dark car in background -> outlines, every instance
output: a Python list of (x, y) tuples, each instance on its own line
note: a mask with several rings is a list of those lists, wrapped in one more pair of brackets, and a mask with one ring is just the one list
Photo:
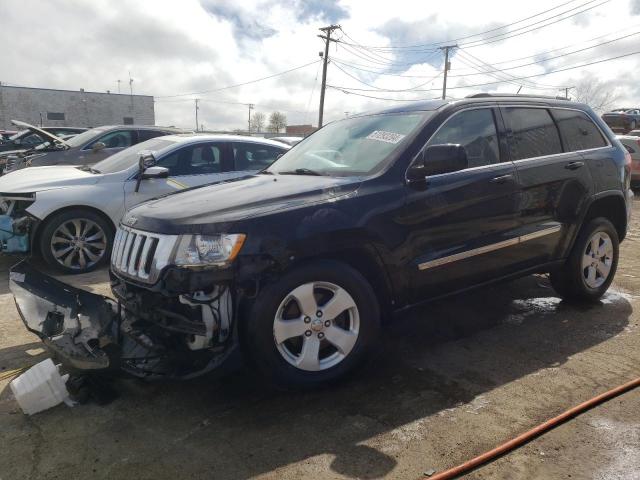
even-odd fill
[(455, 101), (423, 101), (350, 117), (324, 126), (262, 171), (248, 177), (184, 191), (138, 205), (125, 214), (115, 236), (111, 262), (113, 300), (65, 285), (23, 263), (11, 269), (10, 286), (27, 329), (39, 335), (63, 362), (83, 371), (119, 368), (142, 377), (190, 378), (218, 367), (235, 352), (243, 351), (271, 381), (311, 387), (335, 380), (352, 370), (376, 345), (381, 320), (404, 316), (409, 307), (493, 282), (536, 273), (548, 273), (557, 295), (575, 302), (595, 302), (608, 290), (616, 271), (620, 243), (626, 236), (633, 195), (630, 189), (630, 156), (603, 121), (586, 105), (552, 98), (482, 94)]
[(621, 109), (616, 109), (602, 115), (602, 118), (614, 133), (625, 134), (640, 127), (640, 108), (619, 108)]
[(53, 152), (47, 142), (28, 151), (9, 156), (6, 160), (5, 173), (29, 166), (76, 165), (92, 165), (126, 148), (155, 137), (185, 132), (183, 130), (167, 127), (122, 125), (118, 126), (104, 126), (91, 129), (81, 133), (67, 140), (60, 140)]
[(88, 128), (72, 127), (37, 127), (21, 121), (16, 120), (12, 120), (11, 123), (21, 129), (2, 141), (0, 141), (0, 152), (26, 150), (33, 148), (46, 142), (54, 143), (62, 136), (74, 135), (84, 132)]

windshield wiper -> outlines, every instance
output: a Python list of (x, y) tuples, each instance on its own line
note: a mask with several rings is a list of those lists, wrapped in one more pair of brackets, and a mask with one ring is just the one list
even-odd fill
[(274, 175), (274, 173), (265, 169), (265, 170), (258, 171), (257, 174), (270, 175)]
[(278, 173), (280, 174), (287, 175), (304, 175), (323, 176), (323, 174), (317, 171), (307, 168), (298, 168), (292, 171), (282, 171)]

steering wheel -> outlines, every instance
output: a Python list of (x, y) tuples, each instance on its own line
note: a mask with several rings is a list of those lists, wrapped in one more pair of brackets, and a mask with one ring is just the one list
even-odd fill
[(344, 168), (346, 165), (343, 163), (329, 159), (319, 154), (325, 153), (329, 153), (335, 156), (337, 160), (343, 160), (344, 158), (343, 154), (337, 150), (332, 150), (327, 149), (323, 150), (319, 150), (311, 152), (305, 154), (312, 157), (319, 162), (319, 163), (331, 168)]

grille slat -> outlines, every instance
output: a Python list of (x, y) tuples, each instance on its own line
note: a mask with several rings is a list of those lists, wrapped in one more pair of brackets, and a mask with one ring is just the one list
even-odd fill
[(148, 283), (154, 283), (164, 267), (168, 265), (169, 258), (178, 239), (178, 235), (165, 235), (140, 231), (120, 225), (116, 233), (112, 256), (112, 268), (114, 272)]

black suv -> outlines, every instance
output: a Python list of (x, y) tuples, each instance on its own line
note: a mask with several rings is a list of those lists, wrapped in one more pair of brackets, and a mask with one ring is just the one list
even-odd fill
[(113, 300), (60, 284), (24, 263), (13, 268), (10, 285), (28, 329), (40, 335), (65, 362), (79, 369), (101, 369), (117, 366), (138, 376), (191, 377), (218, 367), (235, 352), (243, 350), (270, 379), (281, 383), (310, 386), (337, 379), (355, 366), (375, 343), (381, 319), (417, 304), (488, 283), (538, 272), (550, 272), (553, 286), (562, 298), (590, 302), (604, 295), (616, 271), (620, 241), (625, 237), (630, 211), (630, 157), (603, 121), (587, 106), (560, 99), (482, 94), (456, 101), (427, 101), (351, 117), (328, 125), (299, 143), (267, 169), (250, 177), (194, 189), (136, 206), (125, 215), (116, 235), (111, 262)]

